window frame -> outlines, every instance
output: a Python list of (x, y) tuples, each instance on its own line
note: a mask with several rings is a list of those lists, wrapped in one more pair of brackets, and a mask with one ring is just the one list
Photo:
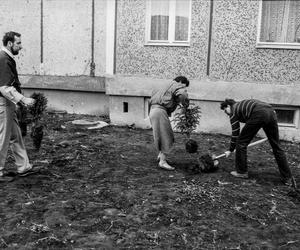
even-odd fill
[(150, 109), (150, 99), (152, 98), (148, 97), (144, 97), (144, 119), (145, 119), (149, 117)]
[(283, 106), (274, 105), (273, 107), (275, 111), (278, 110), (290, 110), (294, 111), (293, 123), (282, 123), (278, 121), (278, 126), (281, 127), (295, 128), (298, 129), (299, 125), (299, 108), (295, 107)]
[(262, 15), (263, 1), (265, 0), (260, 0), (259, 3), (259, 8), (257, 32), (256, 47), (257, 48), (261, 48), (280, 49), (287, 49), (300, 50), (300, 43), (288, 43), (270, 42), (261, 42), (260, 39), (261, 28), (262, 24), (261, 23), (262, 19)]
[(151, 4), (153, 0), (147, 0), (146, 3), (146, 17), (145, 42), (145, 46), (149, 45), (153, 46), (181, 46), (185, 47), (190, 46), (191, 23), (192, 11), (192, 0), (188, 0), (189, 2), (189, 9), (188, 40), (186, 41), (175, 41), (175, 29), (176, 7), (176, 0), (168, 0), (169, 4), (169, 23), (168, 40), (150, 40), (151, 34), (150, 35), (151, 29)]

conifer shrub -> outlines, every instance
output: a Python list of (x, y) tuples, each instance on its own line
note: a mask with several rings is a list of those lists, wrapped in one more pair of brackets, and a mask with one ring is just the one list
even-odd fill
[(174, 119), (173, 120), (175, 124), (175, 130), (179, 131), (181, 133), (186, 135), (187, 139), (186, 143), (185, 144), (185, 148), (188, 153), (196, 153), (198, 150), (198, 144), (195, 140), (191, 139), (191, 135), (192, 133), (197, 127), (200, 123), (200, 119), (201, 115), (200, 107), (193, 104), (191, 104), (187, 107), (183, 106), (180, 106), (178, 112), (174, 115)]
[(36, 93), (34, 92), (30, 97), (36, 100), (33, 106), (28, 107), (28, 112), (30, 116), (30, 120), (32, 124), (30, 137), (31, 136), (35, 149), (38, 150), (40, 149), (42, 140), (43, 138), (43, 130), (45, 126), (45, 122), (44, 119), (45, 113), (47, 106), (48, 101), (46, 97), (45, 97), (43, 93)]

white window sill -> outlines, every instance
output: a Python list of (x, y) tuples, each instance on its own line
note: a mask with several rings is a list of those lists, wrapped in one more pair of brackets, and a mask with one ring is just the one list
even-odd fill
[(163, 42), (159, 41), (159, 42), (150, 41), (146, 43), (143, 45), (148, 46), (162, 46), (179, 47), (189, 47), (190, 45), (190, 43), (188, 42)]
[(259, 42), (256, 44), (256, 48), (262, 48), (279, 49), (291, 49), (300, 50), (300, 43), (284, 43), (268, 42)]

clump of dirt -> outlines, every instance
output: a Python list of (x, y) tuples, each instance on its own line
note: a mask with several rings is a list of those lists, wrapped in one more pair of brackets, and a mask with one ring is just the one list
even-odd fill
[(217, 171), (219, 167), (218, 166), (216, 163), (209, 154), (205, 154), (199, 157), (199, 161), (200, 167), (202, 172), (207, 173), (211, 173)]
[(191, 139), (190, 139), (186, 142), (185, 147), (187, 152), (190, 153), (196, 153), (198, 149), (198, 144), (195, 140)]
[[(236, 179), (228, 173), (234, 169), (234, 157), (220, 159), (219, 169), (212, 173), (196, 172), (199, 154), (190, 154), (185, 151), (186, 136), (175, 133), (175, 147), (168, 159), (177, 170), (170, 172), (158, 168), (151, 130), (143, 130), (132, 127), (123, 127), (109, 126), (96, 130), (92, 130), (74, 125), (71, 121), (81, 119), (96, 121), (105, 117), (77, 115), (53, 112), (47, 116), (47, 127), (40, 150), (36, 151), (29, 137), (24, 138), (31, 162), (41, 170), (37, 174), (24, 177), (15, 176), (14, 182), (1, 183), (0, 202), (0, 248), (7, 249), (296, 249), (300, 249), (300, 202), (288, 194), (292, 189), (281, 184), (278, 170), (269, 143), (261, 144), (248, 150), (249, 172), (250, 179)], [(231, 138), (222, 135), (208, 134), (193, 134), (201, 149), (200, 155), (225, 152)], [(300, 144), (283, 142), (291, 168), (297, 182), (300, 182)], [(15, 171), (13, 159), (9, 156), (6, 167), (6, 171)]]

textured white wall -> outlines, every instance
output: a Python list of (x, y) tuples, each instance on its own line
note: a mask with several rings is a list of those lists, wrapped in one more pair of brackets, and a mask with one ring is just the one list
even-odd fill
[(92, 8), (91, 1), (71, 0), (49, 0), (44, 2), (44, 70), (46, 75), (88, 75), (90, 71), (91, 53), (91, 46)]
[[(106, 27), (107, 0), (96, 0), (95, 3), (95, 31), (94, 50), (95, 48), (94, 55), (94, 59), (96, 66), (95, 70), (95, 74), (98, 76), (103, 76), (106, 70), (106, 38), (107, 34)], [(108, 1), (112, 1), (114, 0), (110, 0)]]
[(252, 81), (268, 83), (284, 84), (289, 85), (294, 83), (300, 85), (300, 50), (278, 49), (261, 49), (256, 48), (259, 13), (259, 1), (239, 0), (241, 1), (231, 0), (223, 0), (221, 1), (214, 1), (214, 13), (212, 37), (211, 78), (231, 81)]
[(117, 37), (116, 60), (116, 70), (117, 74), (125, 75), (151, 77), (167, 78), (171, 79), (178, 75), (184, 75), (192, 79), (200, 79), (206, 76), (206, 72), (208, 37), (209, 7), (209, 0), (192, 0), (191, 42), (189, 47), (175, 46), (145, 46), (146, 10), (146, 0), (124, 0), (122, 1), (117, 1), (118, 5), (117, 22)]
[[(22, 37), (23, 49), (17, 59), (17, 62), (19, 74), (27, 74), (38, 75), (38, 74), (67, 76), (90, 75), (91, 51), (92, 15), (92, 0), (43, 0), (43, 65), (41, 65), (41, 0), (0, 0), (0, 34), (2, 39), (4, 32), (12, 30), (21, 33)], [(96, 66), (95, 72), (97, 77), (105, 75), (106, 41), (106, 8), (107, 0), (95, 0), (95, 18), (94, 59)]]
[(19, 55), (16, 60), (19, 74), (39, 74), (40, 66), (40, 1), (34, 0), (0, 0), (0, 26), (1, 46), (2, 48), (2, 39), (5, 32), (10, 31), (14, 31), (22, 34), (21, 40), (22, 39), (23, 50), (21, 50)]

